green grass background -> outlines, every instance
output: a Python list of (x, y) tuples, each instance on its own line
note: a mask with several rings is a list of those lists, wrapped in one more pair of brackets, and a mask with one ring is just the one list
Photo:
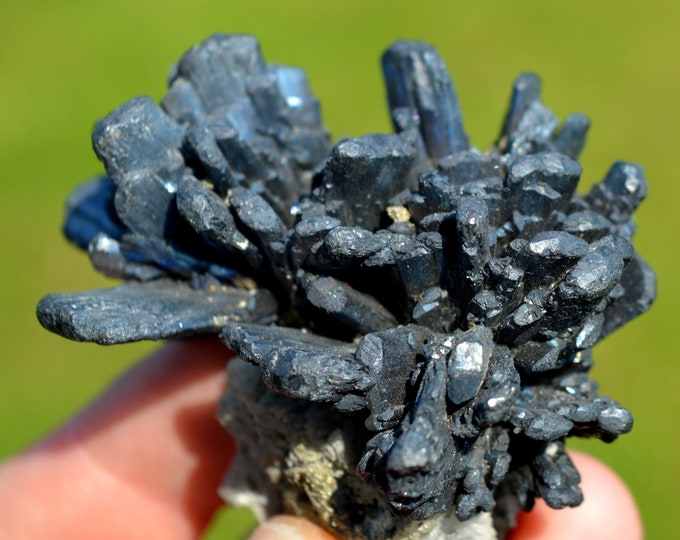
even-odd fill
[[(649, 538), (672, 538), (677, 527), (679, 467), (677, 414), (680, 410), (680, 370), (676, 357), (680, 297), (677, 277), (680, 187), (677, 176), (680, 81), (680, 9), (674, 1), (524, 1), (490, 0), (477, 2), (344, 0), (335, 2), (289, 0), (284, 2), (209, 0), (151, 2), (143, 0), (69, 0), (55, 1), (26, 0), (3, 6), (0, 27), (0, 176), (0, 458), (21, 449), (56, 426), (95, 395), (116, 375), (154, 346), (146, 344), (108, 348), (68, 342), (41, 329), (33, 314), (36, 301), (47, 292), (86, 289), (107, 283), (92, 270), (85, 256), (66, 244), (59, 234), (63, 201), (75, 184), (103, 170), (90, 149), (89, 134), (96, 120), (133, 95), (163, 96), (168, 68), (188, 47), (215, 32), (252, 33), (259, 37), (267, 60), (306, 67), (333, 137), (390, 130), (378, 60), (382, 51), (396, 38), (425, 39), (438, 47), (456, 81), (467, 129), (474, 144), (482, 149), (496, 138), (514, 77), (523, 70), (537, 70), (544, 82), (544, 101), (563, 118), (571, 111), (586, 112), (593, 122), (584, 156), (583, 188), (602, 177), (614, 159), (627, 159), (645, 165), (651, 195), (638, 212), (636, 247), (658, 272), (660, 294), (653, 310), (597, 347), (594, 374), (604, 391), (634, 411), (635, 430), (610, 446), (596, 441), (572, 441), (569, 445), (588, 450), (619, 471), (638, 499)], [(226, 511), (217, 518), (208, 538), (242, 538), (252, 521), (241, 512)]]

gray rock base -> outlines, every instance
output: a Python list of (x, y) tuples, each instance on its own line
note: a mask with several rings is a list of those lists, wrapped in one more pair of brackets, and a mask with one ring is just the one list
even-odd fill
[(233, 360), (229, 366), (229, 389), (220, 402), (219, 419), (237, 438), (239, 449), (237, 457), (221, 488), (221, 495), (231, 505), (249, 507), (260, 521), (280, 512), (306, 517), (332, 530), (342, 538), (362, 540), (494, 540), (499, 538), (490, 513), (482, 513), (464, 522), (457, 521), (453, 511), (422, 521), (409, 520), (394, 515), (373, 482), (360, 479), (355, 473), (355, 467), (369, 434), (363, 426), (363, 417), (336, 413), (325, 407), (289, 398), (274, 392), (262, 383), (260, 370), (239, 360)]

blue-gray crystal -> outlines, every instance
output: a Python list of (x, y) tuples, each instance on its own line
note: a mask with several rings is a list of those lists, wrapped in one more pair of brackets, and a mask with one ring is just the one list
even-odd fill
[(108, 236), (104, 233), (98, 233), (91, 241), (88, 247), (88, 254), (93, 267), (102, 274), (112, 278), (141, 281), (147, 281), (163, 277), (165, 271), (158, 266), (154, 265), (152, 261), (133, 261), (129, 256), (121, 242)]
[(590, 121), (588, 117), (582, 114), (575, 113), (568, 116), (561, 128), (559, 134), (556, 138), (555, 143), (555, 149), (559, 152), (567, 155), (575, 159), (577, 159), (585, 145), (587, 132), (590, 126)]
[(221, 338), (245, 360), (261, 367), (264, 381), (273, 388), (297, 398), (318, 402), (336, 403), (349, 394), (364, 394), (371, 382), (367, 374), (354, 359), (354, 346), (291, 328), (241, 324), (232, 324), (223, 331)]
[(647, 195), (647, 182), (641, 166), (633, 163), (618, 161), (610, 169), (602, 182), (596, 184), (586, 198), (594, 210), (599, 212), (616, 224), (624, 224)]
[[(379, 431), (396, 426), (402, 418), (405, 411), (404, 402), (408, 392), (408, 385), (404, 383), (414, 371), (418, 358), (424, 353), (423, 344), (430, 335), (425, 329), (415, 326), (397, 326), (386, 331), (367, 334), (359, 343), (356, 350), (356, 361), (369, 372), (374, 384), (367, 393), (366, 398), (370, 414), (366, 421), (366, 425), (370, 430)], [(396, 373), (400, 373), (400, 377), (392, 377)]]
[(179, 80), (185, 80), (190, 82), (205, 111), (210, 112), (220, 107), (232, 105), (245, 91), (245, 85), (249, 76), (263, 73), (265, 68), (257, 40), (251, 36), (243, 35), (215, 35), (186, 52), (178, 64), (175, 75), (171, 81), (174, 86)]
[(215, 334), (231, 322), (242, 321), (268, 322), (275, 318), (277, 305), (271, 294), (264, 290), (251, 292), (224, 286), (220, 284), (198, 289), (166, 278), (145, 283), (129, 282), (112, 289), (100, 289), (82, 293), (58, 294), (49, 295), (42, 299), (38, 306), (38, 317), (43, 326), (76, 341), (92, 341), (102, 344), (111, 344), (153, 339), (164, 339), (180, 335)]
[(448, 291), (439, 287), (434, 287), (425, 291), (420, 299), (414, 307), (412, 313), (412, 318), (415, 323), (432, 329), (437, 332), (448, 333), (456, 324), (460, 312), (452, 304), (450, 300)]
[(456, 221), (458, 248), (457, 261), (458, 282), (460, 289), (461, 302), (466, 305), (473, 296), (483, 289), (485, 268), (491, 258), (488, 213), (488, 209), (483, 199), (475, 196), (467, 196), (459, 198), (456, 210)]
[(447, 393), (448, 398), (454, 405), (459, 405), (472, 399), (478, 392), (482, 385), (488, 369), (492, 348), (493, 332), (488, 328), (479, 326), (464, 333), (453, 346), (452, 350), (447, 355), (448, 384)]
[(629, 411), (617, 405), (612, 405), (600, 413), (597, 420), (598, 425), (607, 432), (614, 433), (627, 433), (632, 429), (633, 419)]
[(76, 189), (67, 200), (63, 232), (67, 239), (80, 248), (87, 249), (92, 239), (102, 232), (113, 239), (120, 239), (125, 228), (116, 212), (113, 202), (115, 187), (113, 181), (108, 177), (99, 177), (83, 184)]
[(652, 268), (636, 253), (632, 260), (626, 267), (621, 277), (621, 284), (625, 290), (621, 298), (615, 298), (607, 307), (604, 312), (603, 335), (607, 335), (649, 309), (656, 295), (656, 278)]
[(186, 147), (189, 154), (199, 162), (205, 173), (211, 180), (215, 192), (223, 196), (226, 194), (229, 189), (238, 185), (238, 179), (218, 145), (214, 134), (205, 124), (200, 124), (190, 128), (187, 132), (186, 139)]
[(304, 282), (307, 298), (311, 304), (362, 334), (384, 330), (396, 326), (398, 322), (394, 315), (374, 298), (367, 294), (359, 292), (347, 284), (330, 277), (308, 275)]
[(172, 226), (173, 222), (177, 223), (176, 215), (175, 196), (177, 188), (177, 183), (169, 183), (162, 177), (156, 174), (151, 174), (144, 170), (128, 173), (118, 180), (114, 200), (115, 209), (120, 219), (131, 232), (149, 237), (163, 238)]
[(509, 137), (517, 128), (521, 119), (531, 104), (540, 98), (541, 82), (539, 78), (535, 73), (528, 72), (522, 74), (516, 79), (514, 83), (509, 107), (506, 116), (502, 130), (502, 136)]
[(460, 107), (453, 83), (443, 62), (436, 50), (426, 43), (409, 41), (398, 41), (384, 53), (382, 61), (383, 71), (387, 84), (389, 107), (393, 110), (404, 107), (410, 111), (419, 129), (430, 157), (436, 159), (469, 148), (468, 138), (463, 128)]
[(93, 147), (99, 159), (103, 162), (110, 177), (117, 183), (130, 173), (144, 172), (151, 175), (156, 174), (163, 176), (170, 185), (178, 181), (185, 168), (184, 161), (180, 151), (181, 142), (184, 136), (184, 129), (170, 116), (161, 109), (148, 97), (138, 97), (129, 101), (98, 122), (92, 135)]
[(576, 188), (582, 169), (579, 163), (565, 155), (557, 153), (539, 153), (521, 157), (515, 160), (508, 170), (507, 185), (514, 194), (518, 188), (533, 184), (542, 183), (554, 190), (569, 201)]
[(545, 452), (535, 458), (531, 465), (532, 470), (536, 476), (537, 491), (550, 507), (556, 509), (579, 505), (583, 500), (583, 495), (578, 486), (581, 477), (563, 448), (563, 444), (553, 442), (548, 444)]
[(598, 213), (591, 210), (579, 211), (569, 214), (564, 220), (561, 226), (562, 230), (578, 236), (589, 242), (591, 242), (600, 238), (612, 230), (612, 223), (605, 217)]
[(318, 188), (318, 197), (325, 205), (331, 215), (341, 220), (344, 224), (360, 226), (368, 230), (374, 230), (379, 224), (380, 213), (385, 209), (390, 198), (407, 187), (409, 168), (415, 156), (415, 150), (405, 139), (397, 135), (373, 134), (341, 141), (332, 150)]
[[(192, 227), (196, 232), (226, 251), (230, 255), (242, 258), (250, 268), (259, 268), (262, 264), (262, 256), (257, 248), (237, 227), (233, 217), (228, 208), (225, 201), (201, 182), (190, 176), (186, 176), (180, 181), (176, 199), (176, 204), (180, 214)], [(231, 264), (239, 265), (239, 260)]]
[(227, 204), (232, 208), (239, 222), (248, 234), (255, 238), (260, 247), (284, 242), (288, 231), (280, 218), (267, 202), (258, 194), (245, 188), (237, 187), (230, 191)]
[(384, 477), (389, 490), (392, 507), (397, 513), (414, 516), (417, 520), (439, 512), (447, 506), (446, 502), (452, 495), (455, 479), (452, 470), (456, 465), (454, 439), (447, 433), (448, 422), (446, 410), (446, 366), (444, 358), (429, 358), (425, 369), (419, 393), (414, 402), (413, 408), (405, 418), (400, 428), (401, 434), (386, 454)]
[(467, 150), (454, 153), (446, 156), (439, 160), (437, 164), (438, 170), (442, 172), (454, 185), (464, 187), (467, 183), (484, 178), (493, 177), (499, 178), (503, 176), (505, 171), (500, 161), (500, 157), (496, 154), (483, 154), (475, 150)]
[(422, 174), (419, 177), (419, 190), (425, 202), (430, 210), (440, 212), (449, 212), (455, 210), (459, 194), (454, 183), (444, 174), (436, 170), (432, 170)]
[[(255, 37), (216, 34), (188, 51), (175, 66), (160, 106), (144, 96), (130, 100), (102, 119), (93, 130), (93, 145), (108, 174), (79, 187), (67, 203), (64, 231), (70, 242), (87, 251), (96, 270), (127, 282), (115, 288), (45, 297), (37, 308), (43, 326), (71, 339), (105, 344), (219, 333), (226, 345), (259, 370), (266, 386), (287, 397), (262, 402), (284, 403), (299, 411), (331, 409), (319, 417), (336, 419), (353, 442), (345, 453), (369, 491), (386, 511), (419, 521), (454, 508), (459, 520), (506, 505), (511, 497), (525, 510), (540, 496), (553, 508), (577, 505), (582, 500), (578, 473), (564, 450), (566, 436), (596, 437), (608, 442), (632, 429), (632, 415), (614, 400), (602, 396), (590, 374), (594, 344), (649, 308), (656, 294), (655, 274), (633, 247), (633, 214), (648, 192), (641, 166), (619, 160), (586, 196), (575, 191), (583, 169), (576, 160), (585, 143), (590, 120), (574, 113), (563, 122), (541, 102), (539, 77), (527, 72), (516, 80), (499, 140), (484, 152), (470, 147), (452, 80), (435, 48), (422, 42), (400, 41), (387, 50), (382, 61), (394, 134), (368, 134), (332, 143), (321, 119), (321, 108), (302, 69), (265, 63)], [(386, 536), (361, 510), (334, 517), (352, 521), (351, 529), (374, 539)], [(237, 432), (244, 453), (261, 443)], [(269, 472), (269, 463), (252, 466)]]

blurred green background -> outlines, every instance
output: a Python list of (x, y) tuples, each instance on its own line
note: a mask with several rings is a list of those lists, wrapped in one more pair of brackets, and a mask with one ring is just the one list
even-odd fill
[[(674, 356), (680, 298), (677, 274), (680, 190), (677, 175), (680, 80), (680, 6), (672, 1), (523, 1), (491, 0), (476, 2), (422, 1), (227, 1), (64, 0), (56, 2), (27, 0), (3, 5), (0, 38), (0, 250), (0, 458), (20, 450), (57, 425), (94, 396), (116, 375), (154, 346), (146, 344), (107, 348), (70, 342), (44, 331), (34, 317), (34, 305), (47, 292), (86, 289), (107, 283), (91, 269), (85, 256), (66, 244), (59, 234), (63, 201), (75, 184), (103, 170), (90, 148), (89, 135), (96, 120), (133, 95), (163, 96), (168, 68), (188, 47), (215, 32), (251, 33), (259, 37), (266, 60), (305, 67), (333, 137), (390, 130), (378, 60), (382, 51), (396, 38), (424, 39), (438, 46), (457, 84), (467, 130), (476, 146), (483, 148), (496, 139), (514, 77), (523, 70), (536, 70), (544, 81), (544, 101), (562, 117), (575, 110), (590, 115), (592, 126), (584, 155), (582, 189), (601, 178), (616, 158), (643, 163), (650, 183), (650, 195), (637, 214), (636, 247), (658, 272), (660, 297), (651, 311), (597, 347), (595, 378), (601, 381), (603, 391), (635, 412), (635, 430), (610, 446), (597, 441), (572, 441), (570, 446), (585, 449), (607, 462), (621, 474), (638, 498), (649, 539), (674, 537), (680, 467), (677, 457), (680, 367)], [(243, 513), (223, 512), (209, 532), (209, 538), (242, 538), (251, 522)]]

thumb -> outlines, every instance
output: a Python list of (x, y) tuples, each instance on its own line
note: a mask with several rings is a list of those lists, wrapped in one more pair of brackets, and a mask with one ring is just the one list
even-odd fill
[(272, 518), (266, 522), (259, 525), (251, 535), (248, 540), (336, 540), (336, 537), (320, 527), (306, 520), (297, 517), (280, 515)]

